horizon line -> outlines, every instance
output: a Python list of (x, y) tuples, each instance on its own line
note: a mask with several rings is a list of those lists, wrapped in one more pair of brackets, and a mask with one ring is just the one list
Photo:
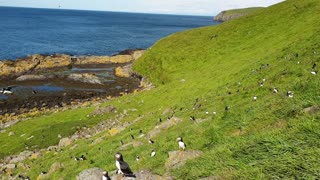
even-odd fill
[(118, 11), (102, 10), (84, 9), (76, 9), (60, 8), (56, 8), (38, 7), (31, 7), (13, 6), (6, 6), (0, 5), (0, 7), (13, 8), (17, 8), (34, 9), (41, 9), (58, 10), (64, 10), (81, 11), (86, 11), (101, 12), (105, 12), (120, 13), (124, 13), (141, 14), (146, 14), (159, 15), (163, 15), (180, 16), (192, 16), (209, 17), (213, 17), (217, 15), (209, 15), (191, 14), (180, 14), (162, 13), (158, 13), (140, 12), (122, 11)]

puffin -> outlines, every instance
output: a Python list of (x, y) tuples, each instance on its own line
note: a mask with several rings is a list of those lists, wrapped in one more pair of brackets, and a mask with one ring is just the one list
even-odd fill
[(274, 93), (278, 93), (279, 91), (275, 86), (273, 90)]
[(104, 171), (103, 173), (102, 180), (111, 180), (111, 178), (109, 176), (107, 171)]
[(257, 96), (254, 96), (253, 99), (253, 101), (256, 101), (257, 100)]
[(150, 144), (154, 144), (154, 141), (151, 139), (149, 139), (148, 142)]
[(137, 162), (138, 160), (139, 162), (140, 158), (137, 154), (136, 159)]
[(116, 174), (122, 174), (126, 177), (135, 177), (135, 176), (131, 170), (129, 166), (123, 159), (123, 158), (122, 154), (118, 152), (118, 153), (115, 154), (116, 164), (117, 169)]
[(0, 92), (2, 94), (10, 94), (8, 95), (13, 94), (12, 89), (13, 88), (16, 86), (7, 86), (9, 87), (2, 88), (2, 90)]
[(151, 157), (154, 157), (156, 154), (155, 150), (153, 149), (150, 154)]
[(293, 92), (289, 91), (288, 90), (287, 95), (290, 99), (291, 98), (293, 97)]
[(186, 146), (186, 145), (183, 141), (182, 137), (178, 137), (177, 139), (179, 147), (179, 149), (185, 150)]

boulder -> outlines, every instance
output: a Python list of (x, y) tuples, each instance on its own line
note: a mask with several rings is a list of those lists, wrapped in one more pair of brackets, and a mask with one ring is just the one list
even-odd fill
[(92, 111), (92, 115), (102, 115), (111, 113), (115, 113), (117, 110), (114, 106), (110, 105), (111, 106), (104, 107), (100, 107), (96, 108), (96, 109), (93, 113)]
[(13, 132), (9, 132), (8, 136), (14, 136), (16, 134)]
[(115, 70), (115, 75), (119, 77), (130, 77), (132, 73), (132, 64), (127, 65), (122, 67), (117, 67)]
[(58, 148), (58, 146), (49, 146), (47, 149), (47, 151), (56, 151)]
[(108, 56), (81, 56), (83, 57), (78, 57), (74, 63), (77, 64), (103, 64), (110, 63), (110, 57)]
[(98, 77), (92, 74), (86, 73), (82, 74), (78, 74), (72, 73), (74, 74), (71, 74), (66, 78), (73, 81), (84, 82), (82, 83), (97, 84), (101, 84), (102, 86), (102, 83)]
[(11, 171), (15, 169), (16, 169), (17, 165), (16, 167), (16, 164), (7, 164), (3, 166), (4, 168), (5, 169)]
[(133, 59), (131, 55), (118, 55), (110, 57), (110, 62), (113, 63), (127, 63), (133, 61)]
[(48, 79), (45, 77), (47, 76), (41, 75), (21, 75), (23, 76), (18, 76), (20, 77), (16, 78), (16, 81), (40, 81)]
[(173, 117), (169, 120), (165, 121), (159, 125), (154, 128), (154, 129), (149, 132), (147, 136), (150, 138), (152, 138), (156, 136), (162, 132), (160, 131), (162, 131), (178, 124), (179, 122), (180, 124), (183, 120), (176, 117)]
[(147, 170), (142, 170), (142, 171), (135, 173), (134, 172), (135, 177), (122, 177), (122, 175), (110, 174), (111, 180), (120, 180), (118, 179), (125, 180), (173, 180), (173, 178), (169, 176), (162, 176), (154, 174), (151, 171)]
[(103, 170), (99, 168), (92, 168), (90, 169), (84, 170), (75, 178), (78, 180), (100, 180), (102, 179), (102, 175), (104, 171), (105, 170)]
[(186, 151), (171, 151), (167, 154), (169, 154), (169, 157), (165, 165), (167, 169), (174, 169), (178, 168), (182, 166), (186, 163), (187, 160), (194, 159), (200, 157), (203, 153), (202, 151), (190, 150)]
[(60, 54), (62, 55), (60, 55), (56, 54), (58, 55), (46, 56), (41, 56), (40, 59), (40, 63), (34, 68), (38, 70), (41, 69), (49, 69), (58, 67), (62, 67), (71, 65), (71, 57), (68, 55)]
[(316, 113), (320, 111), (320, 107), (316, 105), (309, 107), (304, 109), (304, 112), (308, 114), (312, 114)]
[(136, 175), (136, 179), (143, 180), (158, 180), (160, 179), (171, 180), (174, 178), (167, 176), (162, 176), (154, 174), (148, 170), (143, 170), (135, 174)]
[(140, 58), (145, 52), (145, 50), (135, 50), (132, 55), (133, 59), (136, 60)]
[(51, 174), (63, 168), (63, 164), (59, 162), (56, 162), (52, 164), (49, 170), (48, 174)]
[(72, 145), (73, 140), (70, 138), (63, 138), (59, 141), (59, 145), (57, 146), (61, 147), (65, 147), (70, 145), (71, 143)]
[(23, 151), (25, 152), (21, 152), (18, 156), (12, 158), (9, 163), (12, 164), (16, 164), (23, 161), (32, 155), (32, 152), (28, 151)]

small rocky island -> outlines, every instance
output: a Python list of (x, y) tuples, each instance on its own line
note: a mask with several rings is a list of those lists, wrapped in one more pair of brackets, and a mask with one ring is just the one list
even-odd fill
[(215, 21), (219, 21), (223, 22), (228, 21), (239, 18), (245, 16), (250, 15), (252, 13), (256, 12), (258, 10), (263, 9), (263, 7), (250, 7), (252, 8), (235, 9), (230, 10), (226, 10), (221, 12), (216, 16), (214, 18)]
[(131, 71), (132, 63), (141, 56), (146, 50), (127, 50), (113, 56), (73, 56), (64, 54), (42, 55), (32, 55), (16, 60), (4, 60), (0, 61), (0, 90), (9, 89), (7, 93), (2, 92), (0, 95), (0, 118), (4, 121), (11, 120), (24, 113), (29, 113), (33, 111), (43, 111), (56, 108), (65, 107), (78, 103), (86, 103), (94, 101), (98, 99), (107, 99), (146, 88), (147, 86), (142, 77)]

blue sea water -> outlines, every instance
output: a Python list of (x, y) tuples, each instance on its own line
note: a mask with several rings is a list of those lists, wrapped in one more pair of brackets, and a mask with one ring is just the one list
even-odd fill
[(93, 11), (65, 10), (55, 9), (42, 9), (24, 8), (0, 7), (0, 59), (15, 59), (19, 57), (24, 57), (30, 54), (45, 54), (62, 53), (74, 55), (111, 55), (126, 49), (143, 48), (147, 48), (151, 46), (158, 40), (170, 34), (175, 32), (198, 27), (217, 24), (219, 22), (213, 22), (212, 17), (190, 16), (162, 15), (148, 14), (124, 13)]

